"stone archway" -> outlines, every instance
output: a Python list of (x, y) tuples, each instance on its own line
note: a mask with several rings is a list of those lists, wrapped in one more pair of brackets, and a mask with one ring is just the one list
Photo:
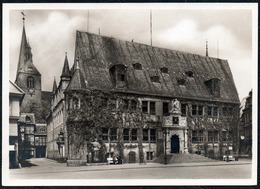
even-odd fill
[(174, 134), (171, 138), (171, 153), (179, 153), (180, 151), (180, 143), (179, 136), (175, 135)]

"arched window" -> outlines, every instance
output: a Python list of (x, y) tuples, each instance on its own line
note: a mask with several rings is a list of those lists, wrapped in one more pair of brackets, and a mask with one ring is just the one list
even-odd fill
[(27, 87), (30, 88), (34, 88), (34, 78), (32, 76), (28, 76), (30, 77), (27, 77)]
[(80, 107), (80, 99), (76, 97), (73, 97), (71, 100), (71, 108), (74, 109), (79, 109)]
[(134, 64), (133, 65), (134, 69), (137, 70), (142, 70), (142, 65), (140, 63), (136, 63)]
[(163, 67), (162, 69), (161, 67), (161, 72), (164, 73), (168, 73), (168, 68), (167, 67)]

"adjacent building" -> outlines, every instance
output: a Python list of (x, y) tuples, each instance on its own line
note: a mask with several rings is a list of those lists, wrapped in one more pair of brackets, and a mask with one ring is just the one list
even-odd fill
[(54, 81), (50, 113), (47, 120), (47, 157), (57, 159), (61, 158), (89, 162), (105, 161), (108, 156), (120, 156), (125, 163), (150, 161), (165, 154), (178, 153), (195, 153), (213, 157), (219, 157), (231, 150), (237, 150), (238, 127), (237, 119), (239, 115), (239, 98), (227, 60), (209, 57), (203, 56), (126, 41), (85, 32), (77, 31), (74, 63), (70, 69), (66, 54), (59, 85)]
[(251, 156), (252, 154), (252, 91), (250, 91), (248, 96), (244, 98), (241, 104), (240, 119), (240, 152), (241, 154), (245, 154)]
[(9, 81), (9, 167), (11, 168), (15, 168), (19, 166), (18, 151), (18, 122), (20, 115), (20, 106), (22, 102), (24, 95), (24, 91), (11, 81)]
[[(50, 109), (51, 92), (42, 91), (41, 82), (41, 74), (38, 70), (33, 63), (33, 58), (32, 49), (26, 36), (25, 28), (25, 24), (23, 23), (23, 27), (19, 58), (18, 63), (15, 84), (24, 91), (24, 98), (22, 102), (20, 112), (21, 112), (21, 116), (19, 120), (19, 146), (19, 154), (21, 159), (32, 157), (43, 157), (45, 153), (41, 152), (44, 148), (38, 149), (41, 147), (37, 147), (38, 150), (33, 146), (38, 145), (38, 139), (41, 140), (41, 134), (37, 133), (38, 131), (38, 127), (46, 127), (46, 117)], [(33, 136), (36, 132), (37, 137)], [(42, 144), (41, 142), (41, 146), (47, 146)], [(45, 130), (45, 136), (46, 134), (46, 128)], [(36, 138), (36, 144), (34, 141)], [(24, 17), (22, 21), (24, 22)], [(39, 155), (37, 155), (37, 151)]]

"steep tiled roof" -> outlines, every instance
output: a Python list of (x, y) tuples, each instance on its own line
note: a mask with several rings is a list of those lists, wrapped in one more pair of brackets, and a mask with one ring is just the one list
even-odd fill
[(76, 69), (74, 73), (68, 86), (65, 91), (74, 90), (78, 90), (85, 89), (87, 88), (85, 80), (82, 73), (80, 69)]
[[(149, 46), (148, 45), (125, 41), (84, 32), (77, 31), (76, 36), (76, 49), (75, 56), (79, 57), (79, 65), (83, 78), (88, 84), (88, 88), (95, 88), (103, 90), (110, 90), (151, 95), (166, 96), (172, 97), (226, 102), (235, 103), (239, 103), (238, 95), (229, 65), (227, 60), (220, 59), (181, 52), (179, 51)], [(127, 88), (121, 89), (116, 89), (113, 84), (109, 70), (114, 64), (123, 64), (128, 67), (126, 72), (127, 82)], [(220, 78), (220, 98), (213, 97), (204, 82), (213, 78)], [(132, 65), (139, 62), (142, 66), (142, 70), (135, 70)], [(153, 76), (159, 76), (159, 83), (150, 81)], [(162, 73), (161, 68), (168, 67), (168, 73)], [(185, 87), (177, 82), (183, 79), (185, 80)], [(189, 77), (187, 74), (189, 71), (193, 73), (193, 77)], [(70, 85), (74, 85), (72, 80)], [(74, 62), (73, 68), (76, 67)]]

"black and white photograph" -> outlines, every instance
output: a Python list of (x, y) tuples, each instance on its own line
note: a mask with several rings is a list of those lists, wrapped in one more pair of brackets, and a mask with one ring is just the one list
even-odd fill
[(257, 28), (258, 8), (256, 3), (195, 3), (191, 4), (171, 3), (129, 3), (125, 4), (87, 3), (52, 3), (19, 3), (15, 4), (3, 4), (3, 84), (2, 163), (2, 183), (6, 186), (96, 186), (136, 185), (257, 185), (257, 70), (258, 43)]

